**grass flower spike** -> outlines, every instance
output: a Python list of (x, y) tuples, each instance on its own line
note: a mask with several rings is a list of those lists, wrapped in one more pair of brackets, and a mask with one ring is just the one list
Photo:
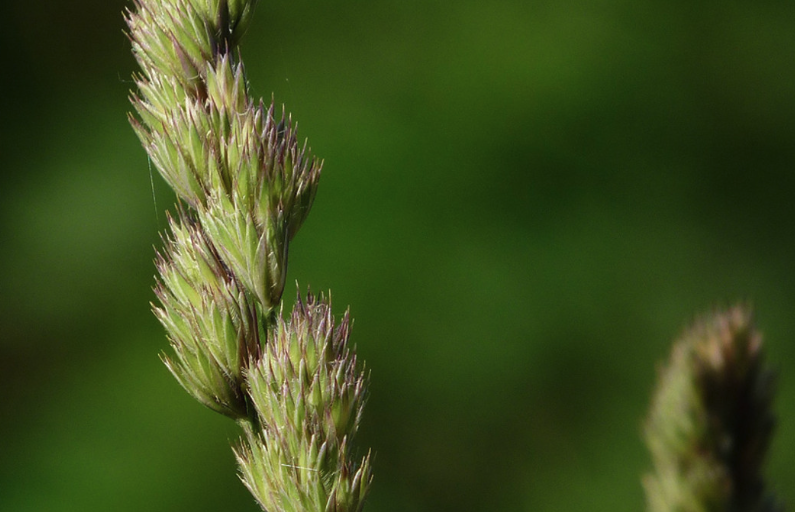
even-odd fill
[[(249, 432), (249, 443), (237, 452), (245, 483), (265, 510), (360, 510), (370, 478), (369, 454), (357, 470), (347, 461), (348, 443), (356, 432), (364, 403), (365, 379), (348, 347), (349, 317), (347, 313), (339, 324), (335, 326), (330, 304), (309, 294), (305, 302), (298, 301), (288, 322), (279, 320), (275, 338), (266, 348), (267, 355), (249, 369), (250, 395), (259, 415), (260, 424), (272, 426), (259, 434)], [(329, 481), (323, 477), (329, 474), (340, 475), (336, 481)]]
[(654, 472), (645, 479), (648, 512), (778, 512), (783, 508), (765, 491), (761, 470), (774, 425), (771, 407), (774, 390), (774, 375), (763, 366), (761, 336), (755, 329), (750, 311), (742, 307), (736, 307), (728, 311), (715, 314), (698, 323), (675, 344), (670, 362), (663, 370), (646, 426), (646, 439), (654, 460)]
[(202, 404), (239, 422), (245, 434), (236, 451), (242, 479), (265, 511), (360, 511), (371, 480), (369, 455), (357, 464), (352, 461), (351, 441), (357, 429), (365, 398), (366, 380), (349, 345), (349, 316), (335, 324), (328, 301), (310, 294), (296, 305), (288, 321), (281, 319), (282, 297), (286, 280), (289, 246), (310, 211), (317, 189), (322, 164), (298, 138), (290, 116), (274, 117), (274, 105), (252, 100), (237, 46), (253, 14), (255, 0), (138, 0), (127, 18), (133, 50), (141, 69), (132, 103), (137, 113), (129, 118), (151, 160), (181, 201), (176, 218), (169, 218), (171, 234), (157, 260), (158, 273), (156, 316), (165, 327), (174, 353), (163, 359), (182, 387)]

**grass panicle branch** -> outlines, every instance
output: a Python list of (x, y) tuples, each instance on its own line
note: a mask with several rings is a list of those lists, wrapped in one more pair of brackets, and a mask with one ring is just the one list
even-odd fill
[[(356, 468), (349, 462), (347, 445), (357, 430), (365, 398), (366, 379), (364, 371), (359, 370), (348, 345), (350, 319), (347, 313), (336, 326), (329, 303), (308, 293), (306, 301), (298, 301), (288, 321), (279, 319), (275, 337), (265, 349), (268, 354), (247, 370), (250, 394), (259, 416), (260, 424), (272, 426), (257, 435), (250, 431), (247, 444), (237, 451), (244, 482), (265, 510), (291, 510), (292, 504), (301, 502), (304, 506), (295, 510), (343, 510), (360, 510), (371, 477), (369, 453)], [(339, 475), (338, 480), (331, 482), (323, 479), (328, 474)], [(274, 493), (274, 489), (290, 490), (290, 494)], [(289, 482), (300, 482), (296, 487)]]
[(350, 446), (361, 416), (366, 394), (366, 379), (348, 342), (350, 320), (347, 314), (336, 324), (328, 300), (310, 294), (296, 305), (288, 321), (281, 318), (289, 245), (308, 215), (316, 193), (322, 165), (305, 143), (301, 144), (290, 115), (274, 116), (275, 105), (252, 99), (237, 46), (253, 16), (255, 0), (138, 0), (126, 15), (133, 52), (141, 68), (131, 100), (136, 114), (129, 115), (131, 124), (154, 165), (181, 201), (175, 218), (169, 218), (170, 234), (157, 258), (156, 315), (165, 328), (173, 351), (162, 359), (184, 389), (206, 407), (238, 421), (245, 434), (235, 450), (242, 480), (265, 511), (313, 512), (361, 510), (371, 479), (369, 454), (354, 464)]

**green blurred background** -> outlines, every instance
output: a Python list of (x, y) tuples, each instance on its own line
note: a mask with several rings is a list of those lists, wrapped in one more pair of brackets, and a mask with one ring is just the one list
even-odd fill
[[(368, 512), (525, 511), (638, 511), (644, 506), (640, 476), (651, 465), (640, 435), (657, 363), (666, 357), (670, 342), (696, 314), (743, 299), (753, 301), (773, 365), (780, 369), (779, 427), (767, 468), (773, 485), (786, 500), (795, 500), (795, 231), (795, 2), (779, 1), (383, 0), (379, 2), (261, 1), (242, 50), (254, 93), (285, 104), (326, 164), (314, 211), (292, 246), (289, 279), (318, 291), (331, 289), (338, 313), (350, 303), (356, 322), (352, 337), (372, 373), (371, 395), (358, 441), (378, 454)], [(234, 425), (190, 400), (157, 358), (167, 341), (151, 313), (154, 250), (174, 198), (149, 164), (126, 120), (133, 63), (120, 12), (128, 3), (116, 0), (2, 2), (0, 114), (0, 511), (258, 511), (236, 476), (229, 442), (237, 437)]]

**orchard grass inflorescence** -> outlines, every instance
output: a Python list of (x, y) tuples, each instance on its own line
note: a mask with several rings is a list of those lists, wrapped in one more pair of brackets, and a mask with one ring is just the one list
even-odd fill
[(131, 98), (136, 114), (129, 118), (152, 162), (179, 198), (176, 216), (169, 218), (170, 233), (157, 260), (158, 277), (156, 315), (165, 328), (173, 351), (163, 359), (181, 386), (202, 404), (239, 422), (244, 436), (235, 450), (242, 480), (265, 511), (274, 512), (360, 511), (372, 478), (369, 454), (356, 464), (350, 446), (360, 421), (366, 393), (366, 377), (349, 345), (349, 315), (335, 322), (328, 299), (308, 293), (283, 320), (282, 296), (286, 282), (288, 246), (311, 210), (323, 164), (299, 141), (291, 117), (274, 118), (274, 105), (252, 100), (237, 46), (253, 15), (255, 0), (138, 0), (126, 16), (134, 54), (143, 72), (135, 78), (138, 90)]
[(698, 322), (675, 343), (670, 360), (662, 370), (645, 429), (646, 440), (654, 461), (654, 471), (645, 478), (647, 512), (782, 512), (782, 506), (767, 490), (762, 477), (762, 467), (774, 426), (771, 408), (774, 392), (774, 375), (764, 364), (761, 335), (755, 328), (750, 308), (738, 306), (725, 311), (714, 313)]

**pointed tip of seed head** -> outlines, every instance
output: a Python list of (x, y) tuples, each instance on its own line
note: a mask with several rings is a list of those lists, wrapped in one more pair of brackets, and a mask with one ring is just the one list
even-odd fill
[[(772, 371), (766, 368), (762, 360), (761, 337), (754, 324), (752, 309), (747, 302), (727, 309), (717, 310), (694, 321), (675, 343), (669, 361), (662, 368), (645, 429), (645, 437), (654, 462), (654, 472), (643, 480), (651, 512), (669, 510), (665, 504), (679, 504), (683, 496), (691, 496), (700, 509), (706, 507), (705, 496), (719, 498), (727, 503), (746, 503), (760, 505), (765, 497), (765, 486), (760, 471), (772, 432), (774, 421), (771, 406), (774, 390)], [(726, 489), (735, 489), (730, 495)]]

